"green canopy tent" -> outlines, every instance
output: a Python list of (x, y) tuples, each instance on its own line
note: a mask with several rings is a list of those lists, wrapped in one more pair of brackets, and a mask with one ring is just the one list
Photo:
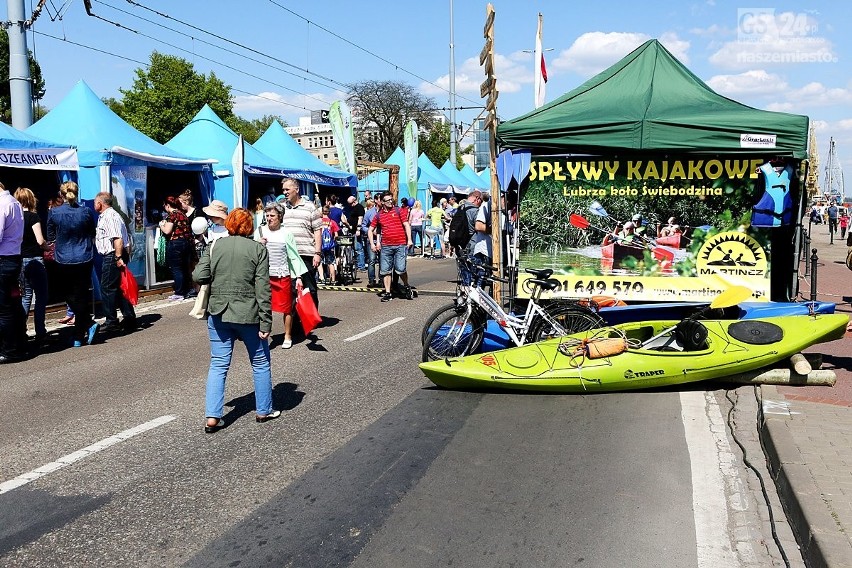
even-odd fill
[[(695, 75), (656, 40), (649, 40), (615, 64), (559, 98), (533, 111), (498, 125), (496, 138), (501, 150), (530, 150), (534, 156), (580, 154), (603, 155), (651, 155), (783, 157), (798, 160), (807, 159), (809, 120), (807, 116), (755, 109), (718, 94)], [(799, 233), (801, 228), (799, 224), (794, 228), (772, 231), (772, 252), (776, 259), (793, 259), (778, 264), (786, 269), (772, 271), (772, 300), (788, 299), (795, 295)], [(803, 199), (800, 195), (798, 207), (801, 214)]]
[[(769, 153), (801, 159), (806, 158), (808, 138), (808, 116), (754, 109), (718, 94), (698, 78), (656, 40), (649, 40), (614, 65), (554, 101), (520, 117), (501, 123), (497, 130), (497, 140), (502, 149), (530, 149), (535, 154), (575, 152), (610, 152), (614, 149), (692, 154), (742, 154)], [(775, 136), (774, 147), (765, 141)], [(763, 145), (755, 147), (756, 139), (764, 140)]]

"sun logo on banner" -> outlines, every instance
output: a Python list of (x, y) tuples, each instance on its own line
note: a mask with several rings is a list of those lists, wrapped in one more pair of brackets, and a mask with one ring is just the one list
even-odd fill
[(757, 241), (747, 234), (734, 231), (717, 234), (705, 243), (698, 252), (697, 267), (699, 275), (718, 274), (723, 274), (739, 276), (747, 276), (766, 277), (768, 266), (765, 251)]

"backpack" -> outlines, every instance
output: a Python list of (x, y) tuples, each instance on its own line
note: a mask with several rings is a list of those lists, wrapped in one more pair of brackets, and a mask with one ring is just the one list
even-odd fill
[(448, 241), (451, 246), (463, 248), (467, 246), (473, 234), (471, 230), (468, 218), (466, 212), (470, 207), (465, 206), (458, 208), (452, 217), (449, 226), (449, 230)]
[(329, 227), (323, 226), (321, 234), (321, 251), (329, 251), (335, 248), (335, 241)]

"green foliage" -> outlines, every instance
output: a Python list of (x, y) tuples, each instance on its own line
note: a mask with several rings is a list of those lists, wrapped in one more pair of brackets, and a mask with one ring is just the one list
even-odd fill
[(359, 121), (356, 126), (356, 154), (369, 160), (382, 162), (390, 156), (397, 147), (403, 146), (404, 130), (409, 121), (413, 119), (419, 127), (430, 130), (433, 125), (436, 105), (431, 98), (423, 96), (410, 85), (399, 81), (381, 81), (369, 80), (350, 85), (347, 100), (353, 114)]
[[(11, 100), (9, 74), (10, 55), (9, 48), (9, 38), (7, 30), (0, 27), (0, 120), (7, 123), (11, 123)], [(46, 92), (45, 82), (39, 64), (34, 58), (32, 52), (28, 50), (28, 58), (32, 83), (32, 99), (37, 101), (43, 98)], [(36, 120), (45, 114), (37, 109), (33, 119)]]
[(276, 120), (286, 127), (287, 123), (284, 119), (279, 116), (273, 115), (264, 115), (262, 118), (249, 120), (234, 115), (225, 121), (228, 126), (238, 134), (242, 134), (244, 139), (248, 143), (253, 144), (259, 139), (272, 123)]
[(209, 105), (215, 113), (227, 123), (233, 116), (233, 101), (229, 86), (217, 78), (213, 72), (207, 75), (196, 72), (190, 62), (178, 57), (161, 54), (155, 51), (151, 54), (149, 67), (136, 69), (136, 78), (131, 89), (119, 89), (123, 96), (122, 100), (112, 108), (127, 122), (156, 141), (165, 143), (182, 130), (205, 104)]
[[(418, 144), (420, 152), (425, 153), (432, 163), (440, 168), (449, 158), (450, 154), (450, 127), (448, 123), (444, 123), (436, 122), (432, 128), (426, 133), (420, 133)], [(456, 158), (456, 162), (457, 169), (461, 169), (464, 165), (462, 155), (474, 152), (472, 143), (463, 149), (457, 149)]]

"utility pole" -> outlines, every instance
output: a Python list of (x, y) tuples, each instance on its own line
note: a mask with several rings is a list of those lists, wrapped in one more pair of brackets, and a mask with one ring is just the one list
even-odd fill
[(9, 79), (11, 100), (12, 126), (20, 130), (25, 129), (33, 124), (32, 87), (26, 39), (26, 28), (24, 0), (7, 0), (7, 10), (9, 21), (8, 31), (10, 60), (9, 65)]
[(453, 0), (449, 0), (450, 14), (450, 62), (449, 85), (450, 127), (450, 151), (449, 160), (456, 168), (457, 160), (456, 156), (457, 150), (457, 142), (455, 106), (455, 78), (454, 59)]

